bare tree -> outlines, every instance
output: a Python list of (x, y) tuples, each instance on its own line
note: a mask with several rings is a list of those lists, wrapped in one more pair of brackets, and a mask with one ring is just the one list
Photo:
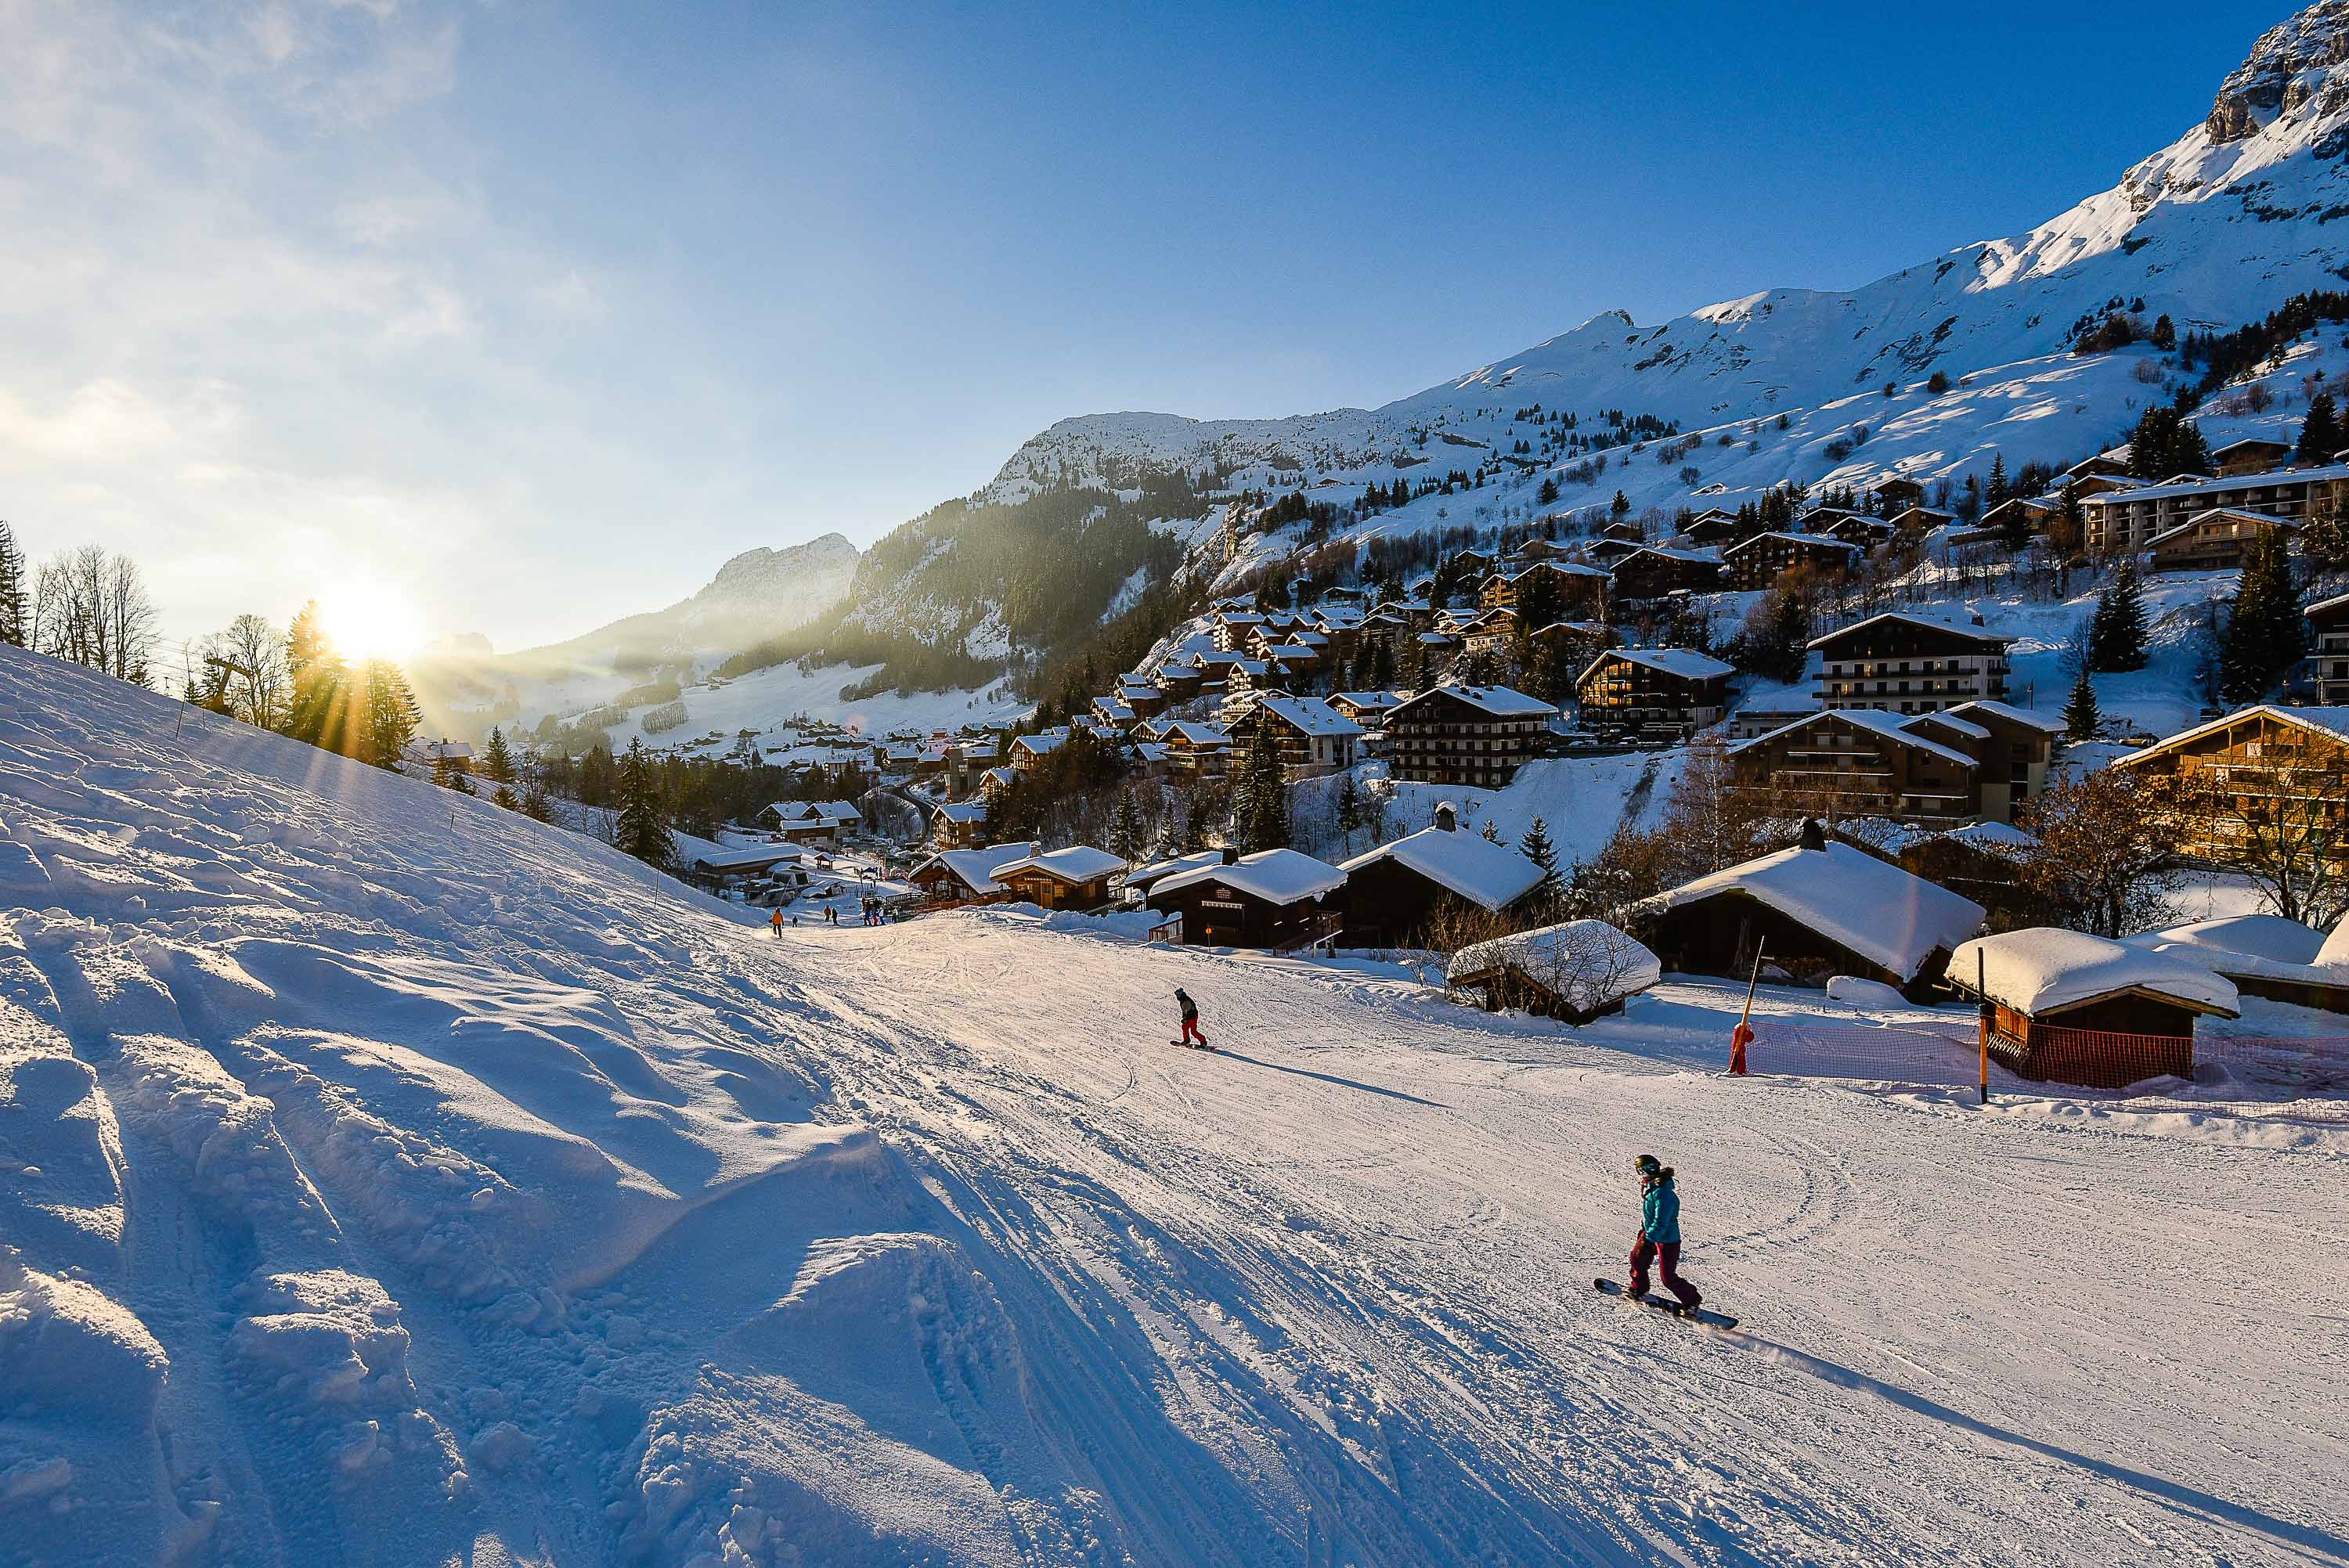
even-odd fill
[(94, 667), (121, 678), (147, 684), (157, 613), (135, 561), (96, 545), (85, 545), (62, 552), (43, 563), (36, 578), (33, 617), (34, 646), (39, 651)]
[(2019, 882), (2041, 903), (2054, 923), (2106, 937), (2118, 937), (2161, 926), (2172, 914), (2171, 894), (2179, 878), (2167, 866), (2174, 831), (2161, 811), (2160, 791), (2152, 780), (2137, 774), (2106, 768), (2046, 789), (2034, 804), (2027, 825), (2039, 840), (2018, 862)]
[(205, 638), (200, 654), (221, 675), (220, 689), (228, 700), (228, 710), (244, 722), (266, 728), (278, 728), (286, 717), (291, 685), (286, 661), (285, 635), (261, 615), (249, 613), (238, 615), (224, 631)]

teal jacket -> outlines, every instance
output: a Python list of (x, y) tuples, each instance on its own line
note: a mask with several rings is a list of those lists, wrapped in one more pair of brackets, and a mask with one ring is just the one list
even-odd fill
[(1667, 1171), (1645, 1184), (1643, 1189), (1641, 1233), (1655, 1244), (1676, 1244), (1681, 1242), (1680, 1204), (1671, 1171)]

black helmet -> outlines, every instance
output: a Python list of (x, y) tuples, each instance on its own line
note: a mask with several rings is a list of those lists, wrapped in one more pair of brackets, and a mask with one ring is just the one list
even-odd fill
[(1636, 1171), (1644, 1176), (1657, 1172), (1661, 1169), (1661, 1161), (1652, 1153), (1642, 1153), (1637, 1157), (1633, 1162), (1633, 1166)]

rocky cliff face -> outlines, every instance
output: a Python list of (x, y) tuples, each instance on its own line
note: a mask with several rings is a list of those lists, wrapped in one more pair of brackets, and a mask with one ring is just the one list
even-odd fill
[(2246, 60), (2222, 83), (2204, 128), (2214, 145), (2240, 141), (2258, 132), (2280, 112), (2294, 112), (2333, 84), (2324, 78), (2334, 67), (2349, 61), (2349, 0), (2321, 0), (2259, 38)]

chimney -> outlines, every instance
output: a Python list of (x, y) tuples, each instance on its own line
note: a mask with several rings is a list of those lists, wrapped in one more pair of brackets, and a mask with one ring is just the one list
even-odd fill
[(1239, 857), (1237, 847), (1226, 845), (1221, 849), (1221, 863), (1227, 866), (1236, 864)]
[(1824, 851), (1826, 846), (1826, 834), (1820, 823), (1815, 818), (1806, 818), (1802, 826), (1798, 847), (1806, 851)]
[(1433, 827), (1448, 832), (1456, 830), (1456, 810), (1453, 802), (1444, 801), (1434, 807)]

